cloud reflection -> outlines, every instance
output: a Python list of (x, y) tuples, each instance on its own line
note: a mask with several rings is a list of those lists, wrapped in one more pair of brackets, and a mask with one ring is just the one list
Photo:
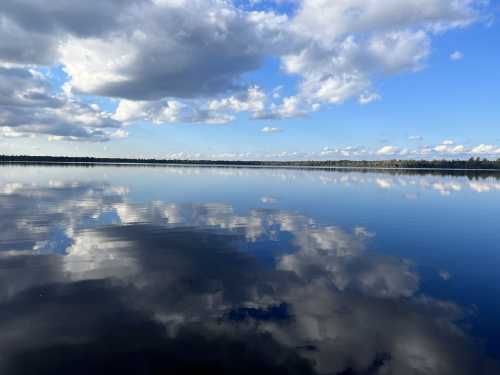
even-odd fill
[[(100, 373), (198, 373), (349, 374), (492, 374), (499, 370), (482, 356), (476, 343), (459, 324), (466, 313), (457, 305), (420, 294), (419, 277), (412, 262), (369, 251), (369, 241), (375, 234), (360, 226), (348, 231), (332, 226), (324, 227), (304, 215), (282, 211), (258, 209), (240, 215), (228, 204), (179, 204), (158, 202), (134, 204), (127, 201), (127, 189), (100, 184), (53, 183), (46, 186), (12, 184), (0, 197), (0, 206), (14, 208), (1, 222), (8, 230), (1, 235), (0, 270), (0, 371), (7, 374)], [(252, 245), (256, 240), (268, 244), (285, 234), (291, 239), (278, 241), (287, 251), (277, 255), (274, 264), (265, 264), (249, 251), (243, 251), (241, 244)]]

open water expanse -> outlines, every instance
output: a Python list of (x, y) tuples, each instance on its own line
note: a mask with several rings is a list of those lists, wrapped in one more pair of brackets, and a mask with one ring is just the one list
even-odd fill
[(171, 374), (196, 373), (245, 374), (454, 374), (500, 374), (500, 174), (453, 172), (315, 170), (250, 168), (106, 166), (86, 167), (0, 165), (0, 374)]

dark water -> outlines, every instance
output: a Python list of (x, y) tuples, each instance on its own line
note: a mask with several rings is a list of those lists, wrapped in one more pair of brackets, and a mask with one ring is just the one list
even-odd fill
[(190, 373), (265, 374), (499, 374), (500, 344), (500, 176), (383, 173), (379, 172), (167, 167), (26, 167), (2, 166), (0, 170), (0, 374), (175, 374)]

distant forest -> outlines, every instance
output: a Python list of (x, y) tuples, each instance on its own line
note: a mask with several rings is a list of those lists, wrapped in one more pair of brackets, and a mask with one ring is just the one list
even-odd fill
[(467, 160), (392, 160), (366, 161), (344, 160), (310, 161), (237, 161), (215, 160), (182, 160), (148, 159), (108, 158), (80, 157), (44, 156), (34, 156), (18, 155), (12, 156), (4, 155), (0, 155), (0, 163), (35, 163), (56, 164), (60, 163), (71, 164), (125, 164), (188, 165), (241, 166), (297, 167), (338, 168), (385, 168), (408, 169), (491, 169), (500, 170), (500, 159), (494, 160), (475, 158), (471, 158)]

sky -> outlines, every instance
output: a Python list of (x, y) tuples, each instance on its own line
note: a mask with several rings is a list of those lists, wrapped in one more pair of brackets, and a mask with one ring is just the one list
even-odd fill
[(370, 159), (500, 158), (500, 27), (497, 19), (500, 5), (496, 0), (88, 0), (81, 2), (68, 0), (1, 0), (0, 5), (0, 154), (10, 154), (197, 159), (281, 160)]

